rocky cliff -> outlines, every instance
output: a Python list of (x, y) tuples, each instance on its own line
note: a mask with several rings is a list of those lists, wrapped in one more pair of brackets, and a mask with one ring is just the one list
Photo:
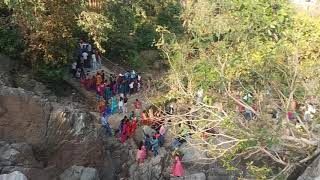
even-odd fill
[[(100, 169), (104, 164), (104, 145), (98, 134), (100, 127), (95, 116), (74, 106), (63, 106), (56, 102), (51, 102), (47, 99), (19, 88), (14, 88), (2, 86), (0, 90), (0, 136), (3, 146), (2, 151), (7, 153), (0, 153), (1, 158), (12, 163), (2, 163), (2, 171), (10, 171), (19, 167), (22, 172), (32, 179), (38, 179), (33, 171), (30, 171), (29, 169), (37, 168), (39, 172), (43, 170), (46, 171), (50, 169), (54, 176), (63, 170), (75, 164), (80, 165), (94, 167)], [(29, 157), (35, 157), (31, 160), (20, 159), (15, 155), (25, 157), (25, 153)], [(22, 170), (21, 167), (28, 167), (28, 170)], [(16, 158), (14, 162), (10, 161), (12, 157)], [(50, 173), (44, 173), (42, 174), (50, 175)], [(9, 156), (8, 154), (14, 153)], [(10, 170), (7, 167), (10, 166)]]

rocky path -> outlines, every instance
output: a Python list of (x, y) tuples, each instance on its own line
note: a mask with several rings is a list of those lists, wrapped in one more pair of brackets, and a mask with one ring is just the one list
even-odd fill
[[(72, 78), (70, 74), (66, 76), (65, 75), (64, 80), (68, 83), (74, 88), (82, 95), (86, 98), (85, 99), (89, 106), (91, 113), (97, 117), (97, 123), (101, 123), (100, 120), (100, 116), (96, 108), (97, 107), (96, 96), (95, 92), (93, 91), (87, 91), (85, 88), (81, 87), (79, 80)], [(149, 105), (149, 104), (146, 99), (144, 92), (143, 93), (143, 90), (138, 93), (133, 94), (132, 96), (128, 96), (127, 109), (127, 113), (117, 113), (109, 117), (109, 122), (112, 128), (115, 129), (119, 127), (120, 121), (126, 115), (128, 116), (131, 111), (134, 111), (134, 106), (133, 104), (136, 99), (139, 99), (142, 103), (142, 109), (146, 109)], [(124, 72), (124, 69), (111, 62), (105, 61), (103, 61), (102, 66), (101, 68), (95, 71), (87, 70), (85, 71), (91, 75), (94, 74), (99, 71), (104, 70), (104, 73), (105, 71), (107, 78), (110, 74), (114, 74), (125, 73), (120, 71), (123, 70)], [(118, 99), (119, 95), (117, 95)]]

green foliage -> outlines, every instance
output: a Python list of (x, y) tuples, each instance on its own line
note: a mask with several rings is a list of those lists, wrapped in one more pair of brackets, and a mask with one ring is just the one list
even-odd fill
[(154, 50), (154, 43), (159, 37), (155, 27), (160, 24), (167, 27), (171, 30), (177, 33), (182, 33), (182, 23), (180, 20), (181, 7), (179, 3), (170, 0), (142, 1), (126, 2), (118, 0), (114, 1), (108, 1), (105, 12), (105, 16), (106, 16), (113, 21), (113, 28), (108, 36), (109, 42), (104, 44), (107, 51), (106, 55), (111, 59), (118, 60), (127, 60), (130, 64), (135, 66), (135, 62), (137, 62), (137, 55), (144, 50)]
[(131, 5), (123, 1), (112, 1), (108, 2), (107, 7), (105, 10), (105, 16), (106, 16), (113, 21), (113, 27), (109, 35), (109, 39), (108, 43), (103, 43), (106, 50), (106, 55), (111, 59), (117, 60), (128, 59), (128, 55), (129, 51), (137, 51), (137, 45), (134, 40), (133, 35), (135, 28), (136, 19), (135, 12)]
[[(289, 141), (283, 137), (293, 133), (296, 138), (302, 138), (311, 137), (307, 132), (315, 128), (308, 125), (304, 128), (296, 128), (286, 117), (292, 97), (304, 104), (311, 96), (317, 96), (319, 92), (319, 48), (320, 18), (303, 15), (294, 12), (286, 0), (273, 1), (265, 0), (238, 0), (220, 1), (204, 0), (200, 1), (186, 0), (181, 14), (186, 34), (178, 36), (169, 28), (161, 27), (157, 28), (160, 36), (157, 46), (168, 60), (171, 67), (166, 83), (170, 88), (169, 95), (180, 99), (180, 104), (182, 111), (187, 108), (186, 104), (197, 110), (195, 118), (195, 133), (203, 132), (203, 129), (214, 128), (220, 133), (204, 143), (213, 158), (223, 156), (225, 166), (231, 169), (235, 166), (232, 162), (241, 156), (256, 157), (275, 160), (282, 169), (284, 165), (296, 162), (307, 157), (305, 150), (312, 154), (314, 148), (312, 144)], [(241, 102), (248, 107), (256, 105), (256, 116), (254, 121), (246, 122), (236, 108)], [(215, 104), (222, 103), (221, 108), (215, 106), (209, 107), (195, 102), (197, 91), (204, 88), (204, 96), (215, 97)], [(266, 166), (259, 166), (255, 167), (250, 165), (252, 173), (261, 179), (266, 179), (278, 171)], [(269, 115), (270, 109), (281, 108), (281, 119), (278, 123)], [(251, 103), (243, 102), (242, 97), (250, 92), (256, 97)], [(304, 144), (305, 151), (298, 148), (290, 149)], [(212, 142), (226, 142), (220, 147)], [(290, 133), (288, 129), (295, 131)], [(181, 121), (182, 117), (176, 121)]]
[(94, 12), (90, 12), (83, 11), (80, 15), (78, 22), (78, 24), (82, 29), (84, 31), (88, 33), (88, 34), (94, 42), (97, 48), (103, 52), (105, 51), (102, 46), (101, 44), (106, 42), (108, 39), (107, 34), (108, 36), (108, 33), (112, 27), (110, 22), (108, 18), (101, 14)]
[(24, 42), (19, 31), (17, 29), (11, 28), (6, 28), (5, 26), (1, 26), (0, 29), (0, 53), (8, 56), (14, 58), (19, 57), (20, 52), (23, 51), (24, 47)]
[(73, 37), (72, 33), (78, 29), (75, 18), (82, 9), (80, 1), (70, 1), (66, 4), (64, 0), (52, 1), (54, 0), (46, 1), (28, 0), (24, 1), (6, 0), (7, 5), (12, 9), (14, 19), (14, 23), (18, 24), (23, 35), (26, 41), (27, 47), (25, 53), (26, 57), (24, 58), (36, 66), (36, 64), (45, 62), (49, 64), (61, 65), (66, 63), (70, 58), (71, 60), (76, 44), (76, 38)]
[(135, 35), (135, 40), (137, 43), (137, 51), (146, 50), (151, 49), (156, 39), (158, 39), (158, 33), (156, 33), (155, 28), (156, 27), (152, 24), (146, 23), (142, 23), (144, 24), (139, 24), (137, 27)]
[(251, 162), (247, 164), (249, 173), (251, 175), (256, 179), (258, 180), (262, 180), (269, 179), (272, 174), (272, 169), (269, 168), (265, 166), (261, 167), (258, 167), (253, 164), (253, 162)]
[(57, 83), (60, 84), (63, 80), (64, 75), (65, 77), (65, 73), (66, 73), (64, 68), (55, 66), (56, 65), (51, 65), (43, 64), (38, 67), (34, 73), (35, 73), (35, 75), (36, 79), (42, 82), (47, 83), (53, 84)]
[(19, 57), (21, 51), (23, 51), (24, 47), (24, 42), (20, 32), (15, 24), (11, 23), (11, 14), (6, 4), (2, 1), (0, 3), (0, 53), (6, 55), (10, 57), (15, 58)]
[(176, 2), (177, 3), (172, 3), (167, 4), (159, 13), (156, 18), (157, 25), (160, 25), (168, 28), (169, 31), (175, 33), (175, 34), (179, 34), (183, 33), (184, 29), (182, 25), (182, 23), (180, 19), (180, 15), (182, 10), (181, 4)]
[(129, 51), (128, 56), (128, 62), (131, 66), (134, 69), (143, 68), (144, 66), (144, 65), (139, 58), (139, 57), (136, 51)]

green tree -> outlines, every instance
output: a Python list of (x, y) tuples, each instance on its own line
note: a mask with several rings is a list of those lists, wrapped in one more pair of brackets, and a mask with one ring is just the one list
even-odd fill
[(12, 14), (9, 9), (8, 6), (3, 2), (5, 1), (0, 1), (0, 53), (6, 55), (10, 57), (15, 58), (19, 57), (21, 51), (23, 51), (24, 46), (24, 42), (22, 38), (22, 36), (16, 24), (12, 23)]
[(76, 39), (72, 34), (78, 29), (76, 21), (77, 16), (82, 9), (80, 1), (68, 1), (68, 3), (62, 0), (54, 1), (42, 1), (28, 0), (24, 1), (6, 0), (5, 2), (13, 12), (14, 22), (20, 26), (20, 29), (26, 41), (27, 46), (25, 54), (25, 59), (32, 63), (33, 65), (45, 63), (48, 64), (65, 64), (70, 58), (71, 60), (76, 44)]
[[(314, 129), (319, 125), (319, 115), (315, 116), (312, 123), (305, 121), (301, 110), (296, 110), (296, 123), (289, 120), (287, 116), (287, 111), (294, 111), (291, 107), (293, 98), (304, 105), (312, 100), (319, 91), (319, 79), (317, 75), (320, 65), (318, 59), (319, 51), (316, 47), (319, 41), (319, 17), (310, 17), (295, 13), (291, 8), (287, 1), (251, 0), (245, 1), (237, 0), (219, 1), (205, 0), (201, 1), (185, 0), (181, 17), (187, 33), (182, 36), (177, 36), (166, 28), (158, 27), (161, 37), (157, 44), (172, 67), (165, 83), (170, 90), (166, 98), (177, 98), (177, 111), (182, 113), (175, 116), (167, 117), (168, 123), (174, 127), (177, 136), (182, 136), (180, 128), (185, 127), (192, 135), (194, 146), (206, 153), (209, 158), (221, 160), (229, 167), (235, 161), (245, 161), (252, 160), (254, 164), (250, 163), (251, 172), (256, 172), (255, 178), (270, 178), (270, 176), (283, 174), (287, 175), (298, 166), (313, 158), (319, 152), (317, 148), (319, 131)], [(241, 114), (236, 110), (238, 106), (243, 106), (254, 114), (255, 120), (247, 122)], [(273, 110), (279, 110), (280, 116), (279, 120), (273, 119), (269, 113)], [(203, 101), (197, 102), (197, 91), (204, 88)], [(253, 96), (252, 100), (246, 101), (242, 98), (250, 92)], [(268, 162), (266, 166), (259, 167), (257, 161)], [(274, 161), (281, 170), (274, 169)]]

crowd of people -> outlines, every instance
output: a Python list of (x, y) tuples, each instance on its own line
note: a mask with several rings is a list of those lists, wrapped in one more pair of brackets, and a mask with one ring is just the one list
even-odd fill
[[(128, 112), (128, 98), (134, 94), (140, 92), (142, 88), (142, 76), (134, 70), (124, 72), (117, 75), (111, 74), (107, 74), (101, 67), (102, 56), (91, 44), (85, 41), (81, 40), (79, 46), (78, 56), (77, 61), (73, 62), (71, 68), (73, 77), (79, 80), (81, 85), (87, 90), (96, 93), (97, 109), (100, 115), (102, 125), (105, 129), (105, 133), (109, 136), (115, 136), (119, 138), (120, 142), (124, 144), (130, 138), (136, 133), (136, 129), (140, 126), (149, 126), (153, 129), (155, 133), (151, 134), (144, 133), (144, 137), (138, 146), (136, 158), (138, 164), (142, 165), (147, 158), (148, 150), (152, 153), (155, 158), (158, 154), (159, 148), (164, 145), (166, 130), (162, 120), (161, 119), (162, 114), (153, 107), (149, 107), (148, 109), (142, 111), (142, 102), (136, 98), (133, 104), (134, 111)], [(175, 151), (174, 156), (174, 164), (172, 168), (172, 176), (183, 176), (183, 168), (178, 151)], [(109, 122), (110, 116), (117, 113), (121, 114), (125, 117), (121, 119), (119, 127), (112, 127)], [(151, 85), (147, 85), (147, 89), (149, 89)]]

